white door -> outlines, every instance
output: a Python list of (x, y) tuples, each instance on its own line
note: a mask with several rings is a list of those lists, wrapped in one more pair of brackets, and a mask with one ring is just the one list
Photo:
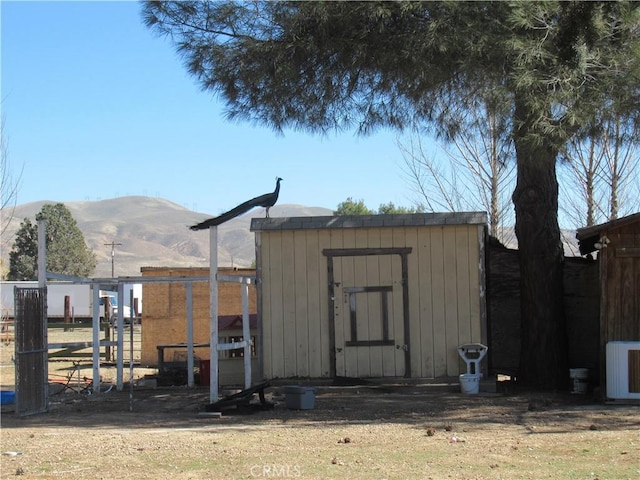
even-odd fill
[(337, 376), (360, 378), (375, 377), (397, 377), (405, 375), (405, 364), (407, 347), (405, 343), (401, 257), (397, 255), (372, 255), (368, 256), (346, 256), (334, 257), (333, 271), (334, 285), (335, 361)]

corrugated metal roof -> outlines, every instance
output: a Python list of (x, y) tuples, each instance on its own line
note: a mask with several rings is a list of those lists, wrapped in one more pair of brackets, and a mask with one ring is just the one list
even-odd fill
[(286, 230), (313, 229), (376, 228), (399, 227), (461, 225), (478, 224), (482, 225), (487, 224), (488, 218), (486, 212), (454, 212), (452, 213), (427, 213), (405, 214), (369, 215), (335, 216), (300, 217), (262, 218), (252, 218), (250, 231)]

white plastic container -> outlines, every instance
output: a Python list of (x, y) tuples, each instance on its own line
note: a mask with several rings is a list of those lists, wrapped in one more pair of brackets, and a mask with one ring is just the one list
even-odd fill
[(479, 393), (481, 374), (467, 374), (469, 373), (459, 375), (459, 380), (462, 393), (468, 395), (477, 394)]
[(613, 341), (606, 344), (606, 397), (615, 400), (640, 400), (640, 342), (636, 341)]
[(570, 369), (569, 374), (571, 381), (572, 386), (571, 391), (572, 394), (586, 394), (588, 390), (588, 383), (589, 373), (588, 369), (584, 368), (577, 368), (575, 369)]

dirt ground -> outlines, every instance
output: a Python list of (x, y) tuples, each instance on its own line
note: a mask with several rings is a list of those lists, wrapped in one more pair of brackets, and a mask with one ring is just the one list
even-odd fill
[[(125, 386), (124, 390), (98, 394), (78, 393), (68, 388), (50, 396), (49, 412), (20, 418), (3, 407), (0, 443), (0, 477), (46, 479), (244, 479), (258, 478), (437, 479), (635, 479), (640, 479), (640, 408), (636, 405), (609, 405), (595, 402), (591, 395), (580, 395), (521, 392), (514, 389), (471, 396), (462, 394), (454, 383), (384, 384), (369, 382), (347, 385), (315, 384), (315, 409), (303, 410), (287, 409), (284, 383), (273, 382), (266, 390), (266, 398), (274, 407), (262, 410), (256, 398), (248, 409), (226, 411), (219, 419), (205, 410), (210, 398), (208, 388)], [(3, 371), (10, 369), (5, 359), (1, 363)]]

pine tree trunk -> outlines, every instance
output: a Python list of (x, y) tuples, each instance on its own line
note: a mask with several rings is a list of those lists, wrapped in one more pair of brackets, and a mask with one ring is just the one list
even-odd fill
[(558, 221), (558, 184), (556, 176), (557, 149), (539, 132), (535, 132), (532, 119), (536, 118), (527, 105), (516, 100), (516, 123), (519, 127), (513, 131), (517, 158), (517, 185), (513, 195), (516, 215), (516, 233), (518, 240), (521, 277), (521, 319), (522, 323), (521, 354), (518, 381), (524, 385), (541, 389), (565, 389), (568, 385), (568, 347), (563, 304), (563, 269), (564, 257)]

